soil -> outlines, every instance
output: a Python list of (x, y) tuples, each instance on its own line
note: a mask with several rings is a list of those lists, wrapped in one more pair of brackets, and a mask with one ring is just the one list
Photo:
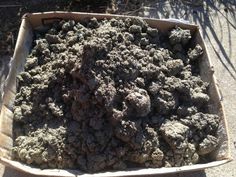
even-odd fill
[(201, 58), (203, 51), (200, 45), (193, 46), (189, 49), (192, 38), (190, 31), (177, 27), (164, 34), (148, 26), (148, 24), (139, 18), (115, 19), (98, 21), (93, 18), (81, 23), (73, 21), (61, 21), (53, 24), (45, 31), (35, 31), (34, 46), (26, 61), (25, 70), (18, 77), (18, 91), (16, 97), (14, 111), (14, 134), (15, 138), (13, 151), (14, 159), (41, 168), (63, 168), (78, 169), (88, 172), (95, 172), (107, 170), (119, 170), (131, 167), (170, 167), (188, 165), (199, 163), (209, 155), (218, 145), (216, 134), (219, 124), (219, 117), (214, 114), (210, 114), (206, 106), (210, 99), (208, 95), (208, 84), (200, 78), (198, 63)]
[(105, 13), (108, 11), (111, 13), (116, 11), (116, 6), (112, 0), (101, 0), (97, 1), (91, 0), (52, 0), (1, 0), (0, 5), (0, 16), (3, 18), (0, 18), (0, 56), (5, 55), (12, 55), (14, 51), (14, 47), (16, 42), (17, 36), (21, 21), (21, 17), (26, 13), (31, 13), (51, 11), (73, 11), (88, 12)]

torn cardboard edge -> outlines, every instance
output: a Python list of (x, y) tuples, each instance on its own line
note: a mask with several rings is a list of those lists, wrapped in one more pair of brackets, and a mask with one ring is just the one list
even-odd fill
[[(1, 162), (6, 166), (10, 166), (15, 169), (18, 169), (24, 172), (33, 174), (34, 175), (50, 176), (65, 177), (63, 176), (70, 177), (80, 177), (84, 176), (89, 177), (93, 177), (97, 176), (102, 177), (123, 176), (139, 176), (143, 175), (166, 174), (184, 172), (189, 171), (193, 171), (202, 170), (206, 168), (206, 164), (199, 164), (188, 166), (177, 167), (165, 168), (151, 168), (135, 169), (135, 168), (122, 171), (111, 171), (95, 173), (93, 174), (83, 173), (76, 170), (70, 170), (50, 169), (42, 170), (40, 169), (31, 167), (27, 165), (25, 165), (19, 162), (8, 160), (9, 159), (0, 158)], [(228, 162), (228, 160), (221, 160), (223, 161), (218, 161), (207, 163), (207, 168), (218, 166), (224, 164)]]
[(228, 128), (223, 106), (219, 91), (214, 74), (212, 71), (212, 65), (205, 45), (197, 25), (186, 24), (181, 22), (176, 22), (165, 20), (152, 19), (148, 18), (143, 18), (151, 27), (158, 28), (159, 31), (165, 32), (176, 26), (186, 29), (189, 29), (194, 36), (195, 40), (194, 43), (199, 43), (202, 47), (204, 51), (203, 59), (200, 65), (200, 74), (203, 80), (210, 83), (209, 93), (212, 100), (211, 113), (217, 113), (221, 118), (221, 125), (218, 132), (218, 135), (221, 142), (221, 146), (215, 152), (212, 156), (215, 161), (203, 164), (197, 164), (189, 166), (162, 168), (150, 168), (128, 169), (124, 171), (119, 171), (109, 172), (90, 174), (84, 173), (78, 170), (70, 170), (48, 169), (42, 170), (38, 168), (31, 167), (22, 163), (11, 160), (11, 150), (13, 145), (12, 130), (13, 115), (12, 111), (16, 89), (16, 76), (23, 70), (26, 59), (31, 48), (33, 35), (33, 30), (41, 26), (51, 23), (56, 20), (67, 19), (78, 21), (83, 21), (90, 18), (95, 17), (98, 19), (123, 18), (123, 19), (128, 17), (133, 18), (135, 17), (120, 15), (99, 14), (91, 13), (69, 12), (47, 12), (41, 13), (26, 14), (23, 16), (13, 58), (11, 62), (9, 74), (6, 80), (3, 96), (0, 119), (0, 161), (6, 165), (25, 172), (32, 174), (48, 176), (81, 176), (85, 175), (88, 176), (126, 176), (139, 175), (162, 174), (199, 170), (224, 164), (232, 160), (230, 154)]

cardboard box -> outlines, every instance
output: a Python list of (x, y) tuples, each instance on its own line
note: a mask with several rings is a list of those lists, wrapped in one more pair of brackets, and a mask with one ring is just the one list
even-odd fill
[(229, 145), (228, 130), (220, 93), (218, 88), (209, 56), (207, 50), (200, 33), (198, 26), (194, 25), (186, 24), (176, 21), (151, 19), (145, 18), (144, 19), (151, 27), (158, 28), (160, 31), (165, 32), (177, 25), (182, 28), (186, 29), (190, 29), (193, 36), (192, 45), (196, 43), (200, 44), (204, 51), (200, 65), (200, 73), (203, 80), (210, 83), (209, 92), (211, 99), (211, 103), (209, 108), (211, 113), (215, 113), (219, 115), (221, 119), (220, 126), (218, 132), (218, 136), (220, 140), (220, 144), (218, 148), (211, 156), (212, 161), (208, 163), (188, 166), (165, 168), (144, 168), (128, 169), (124, 171), (115, 171), (90, 174), (86, 174), (78, 170), (70, 170), (48, 169), (43, 170), (31, 167), (20, 162), (11, 160), (11, 150), (13, 145), (12, 132), (13, 115), (12, 111), (16, 89), (16, 76), (23, 70), (26, 58), (29, 53), (30, 52), (33, 40), (33, 30), (41, 27), (56, 20), (67, 19), (72, 19), (76, 21), (82, 21), (88, 18), (95, 17), (99, 19), (107, 18), (108, 19), (116, 17), (127, 18), (127, 16), (100, 14), (69, 12), (48, 12), (44, 13), (24, 14), (19, 32), (14, 54), (10, 64), (10, 71), (4, 87), (4, 92), (2, 97), (2, 101), (0, 119), (0, 160), (3, 164), (28, 173), (32, 174), (50, 176), (106, 176), (121, 176), (140, 175), (163, 174), (197, 170), (208, 168), (224, 164), (231, 161)]

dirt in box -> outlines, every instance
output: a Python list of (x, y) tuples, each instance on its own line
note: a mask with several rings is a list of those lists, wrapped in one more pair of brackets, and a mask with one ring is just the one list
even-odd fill
[(216, 133), (219, 123), (219, 116), (208, 113), (207, 105), (210, 99), (207, 93), (208, 83), (202, 81), (199, 74), (198, 62), (201, 58), (203, 51), (199, 44), (189, 49), (191, 38), (190, 31), (176, 27), (164, 35), (156, 29), (150, 27), (142, 20), (138, 18), (116, 19), (98, 21), (93, 18), (83, 23), (78, 23), (74, 21), (62, 21), (54, 23), (45, 31), (35, 31), (35, 37), (34, 46), (26, 61), (25, 70), (18, 77), (19, 85), (14, 108), (14, 134), (15, 138), (13, 151), (14, 159), (42, 168), (65, 168), (78, 169), (90, 172), (115, 169), (119, 170), (131, 167), (171, 167), (195, 164), (200, 162), (208, 156), (218, 145), (218, 139)]

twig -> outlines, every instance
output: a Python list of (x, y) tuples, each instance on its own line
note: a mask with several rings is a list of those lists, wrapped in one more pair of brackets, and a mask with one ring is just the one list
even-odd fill
[(137, 9), (132, 11), (125, 12), (122, 14), (126, 15), (129, 15), (139, 11), (140, 10), (144, 8), (142, 7), (141, 7)]
[(0, 8), (4, 8), (13, 7), (21, 7), (23, 5), (0, 5)]

